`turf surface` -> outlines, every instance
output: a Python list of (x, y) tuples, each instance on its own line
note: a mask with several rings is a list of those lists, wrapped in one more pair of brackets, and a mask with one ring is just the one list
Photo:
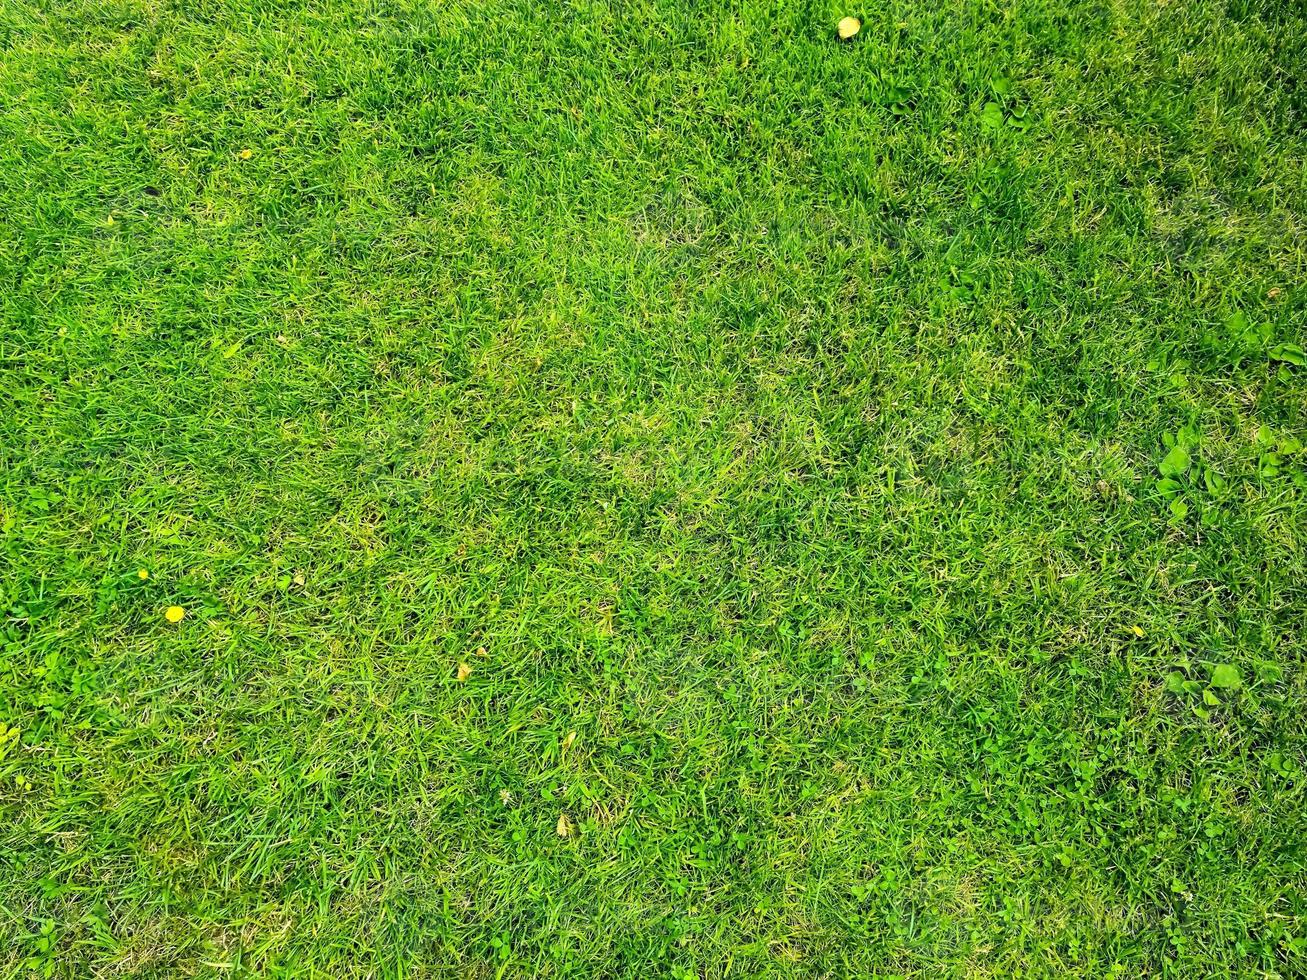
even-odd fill
[[(10, 0), (0, 23), (0, 976), (922, 977), (1307, 975), (1307, 636), (1307, 269), (1307, 11), (1292, 0), (829, 4), (193, 0)], [(852, 12), (865, 26), (842, 44), (834, 24)]]

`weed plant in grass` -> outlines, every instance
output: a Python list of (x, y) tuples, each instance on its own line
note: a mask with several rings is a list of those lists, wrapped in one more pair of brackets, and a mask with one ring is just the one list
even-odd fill
[(1307, 242), (1307, 12), (1292, 0), (951, 3), (472, 3), (461, 0), (10, 0), (0, 23), (0, 975), (175, 977), (1173, 977), (1307, 975), (1304, 617), (1307, 613)]

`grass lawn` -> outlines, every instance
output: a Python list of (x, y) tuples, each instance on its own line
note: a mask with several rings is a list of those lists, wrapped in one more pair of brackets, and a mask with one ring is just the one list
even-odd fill
[[(1297, 0), (1013, 0), (1009, 3), (543, 3), (448, 0), (11, 0), (0, 16), (0, 977), (122, 977), (1304, 977), (1307, 972), (1307, 11)], [(845, 14), (865, 22), (849, 42), (835, 36)]]

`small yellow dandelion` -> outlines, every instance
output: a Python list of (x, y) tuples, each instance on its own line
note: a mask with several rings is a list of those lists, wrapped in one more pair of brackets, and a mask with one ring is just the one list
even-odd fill
[(465, 662), (461, 662), (458, 664), (457, 675), (457, 680), (460, 682), (465, 682), (469, 677), (472, 672), (472, 668)]
[(165, 612), (165, 618), (170, 623), (177, 624), (184, 618), (185, 614), (184, 608), (179, 606), (174, 605), (167, 608)]
[(145, 581), (149, 579), (150, 575), (147, 569), (142, 568), (137, 571), (137, 576), (141, 581)]
[(253, 155), (253, 151), (249, 148), (245, 148), (240, 151), (238, 155), (241, 160), (247, 160), (251, 159)]

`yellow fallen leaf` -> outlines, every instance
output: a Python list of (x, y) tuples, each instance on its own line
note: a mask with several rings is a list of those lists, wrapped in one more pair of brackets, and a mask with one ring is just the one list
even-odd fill
[(299, 587), (304, 587), (306, 580), (303, 573), (295, 573), (292, 579), (293, 584)]
[(565, 813), (559, 815), (559, 818), (556, 827), (556, 832), (558, 836), (565, 838), (570, 836), (573, 830), (571, 822)]
[(460, 662), (457, 671), (457, 680), (460, 682), (465, 682), (472, 672), (472, 668), (465, 662)]
[(1145, 634), (1144, 630), (1138, 625), (1133, 625), (1131, 628), (1133, 633), (1139, 638), (1143, 638)]
[(174, 605), (169, 607), (165, 611), (165, 618), (169, 623), (176, 624), (180, 622), (185, 616), (185, 609), (179, 606)]
[(578, 734), (574, 731), (570, 731), (564, 739), (562, 743), (562, 751), (565, 752), (573, 744)]
[(839, 37), (846, 40), (851, 38), (859, 32), (861, 27), (861, 22), (857, 18), (851, 17), (845, 17), (838, 22), (837, 29)]

